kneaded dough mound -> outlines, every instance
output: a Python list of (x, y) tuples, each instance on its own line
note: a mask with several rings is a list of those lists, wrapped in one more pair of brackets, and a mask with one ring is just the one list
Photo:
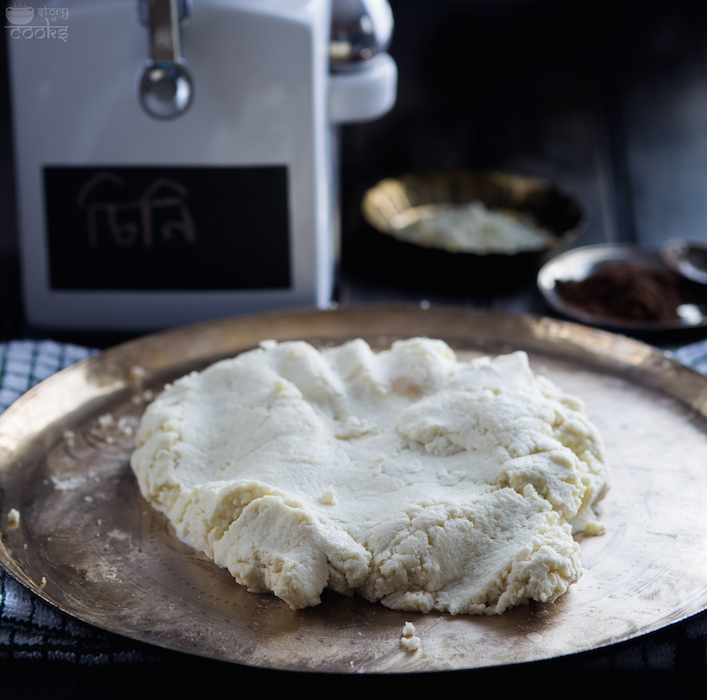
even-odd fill
[(525, 352), (461, 362), (443, 341), (414, 337), (376, 355), (362, 339), (320, 352), (305, 342), (263, 342), (260, 348), (188, 375), (166, 387), (144, 414), (131, 464), (144, 497), (169, 518), (182, 540), (205, 553), (253, 592), (271, 591), (295, 609), (318, 604), (325, 587), (346, 594), (356, 593), (394, 609), (459, 614), (496, 614), (529, 600), (554, 601), (580, 576), (579, 551), (571, 531), (597, 532), (592, 506), (607, 490), (607, 473), (600, 436), (585, 416), (579, 402), (531, 371)]

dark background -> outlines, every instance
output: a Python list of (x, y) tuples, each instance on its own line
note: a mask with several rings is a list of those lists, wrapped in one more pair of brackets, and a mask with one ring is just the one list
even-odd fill
[[(370, 123), (342, 129), (342, 207), (343, 253), (338, 297), (341, 304), (418, 300), (552, 315), (532, 284), (493, 295), (462, 289), (453, 294), (398, 277), (392, 282), (382, 264), (375, 265), (380, 243), (364, 224), (359, 207), (363, 192), (381, 178), (421, 169), (458, 166), (506, 169), (545, 176), (579, 198), (591, 211), (587, 228), (572, 245), (619, 241), (655, 247), (674, 235), (707, 240), (707, 3), (682, 0), (391, 0), (396, 26), (391, 52), (399, 69), (398, 100), (390, 115)], [(413, 678), (351, 678), (346, 684), (353, 689), (454, 693), (504, 692), (527, 695), (532, 691), (589, 695), (701, 698), (707, 696), (707, 621), (699, 617), (612, 648), (529, 666)], [(190, 690), (212, 676), (232, 692), (243, 692), (243, 680), (263, 683), (275, 692), (288, 692), (294, 685), (309, 692), (336, 692), (331, 678), (248, 670), (155, 651), (155, 663), (92, 668), (9, 660), (0, 663), (0, 698), (12, 690), (26, 697), (50, 689), (56, 697), (119, 697), (139, 686), (147, 690)], [(0, 340), (32, 336), (22, 319), (15, 225), (11, 130), (5, 65), (0, 75)], [(104, 346), (114, 340), (73, 335), (66, 340)]]
[[(391, 52), (398, 63), (400, 77), (398, 101), (392, 112), (380, 121), (345, 128), (344, 172), (344, 247), (354, 280), (365, 266), (366, 254), (358, 244), (365, 235), (359, 211), (360, 195), (379, 178), (429, 168), (461, 166), (485, 169), (506, 169), (545, 176), (578, 197), (590, 209), (589, 226), (573, 246), (616, 240), (655, 247), (672, 237), (706, 238), (707, 206), (707, 4), (698, 2), (566, 1), (493, 2), (401, 0), (392, 3), (397, 23)], [(530, 289), (522, 294), (485, 300), (470, 297), (463, 302), (548, 312)], [(381, 294), (404, 298), (403, 290), (386, 288), (382, 279), (361, 288), (356, 284), (344, 291), (344, 300), (359, 302)], [(431, 290), (431, 298), (445, 301)]]
[[(385, 252), (362, 220), (360, 205), (362, 193), (382, 177), (425, 169), (457, 166), (509, 170), (545, 176), (580, 199), (590, 212), (587, 228), (573, 245), (613, 241), (636, 242), (651, 248), (674, 236), (706, 238), (703, 222), (707, 219), (707, 3), (685, 0), (391, 0), (396, 25), (390, 51), (399, 66), (398, 102), (389, 114), (371, 123), (345, 126), (342, 130), (342, 210), (343, 252), (341, 280), (337, 294), (341, 303), (420, 300), (551, 314), (532, 284), (505, 294), (484, 295), (475, 290), (457, 290), (453, 297), (432, 287), (387, 278)], [(0, 339), (32, 334), (22, 321), (17, 278), (11, 127), (5, 65), (0, 72)], [(106, 346), (115, 340), (74, 335), (72, 339)]]

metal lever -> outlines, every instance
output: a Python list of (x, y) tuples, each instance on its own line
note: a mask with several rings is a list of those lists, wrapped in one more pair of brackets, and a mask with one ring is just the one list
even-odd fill
[(170, 119), (182, 114), (191, 104), (193, 96), (192, 80), (185, 66), (185, 62), (181, 55), (180, 38), (180, 25), (188, 15), (188, 6), (186, 2), (177, 0), (141, 0), (140, 7), (142, 19), (149, 24), (151, 55), (143, 71), (139, 86), (139, 95), (142, 106), (149, 115), (161, 119)]

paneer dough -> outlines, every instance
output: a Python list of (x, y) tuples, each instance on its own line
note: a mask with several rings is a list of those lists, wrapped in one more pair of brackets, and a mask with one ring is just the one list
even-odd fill
[(592, 506), (606, 494), (608, 475), (600, 436), (585, 415), (581, 403), (532, 371), (525, 352), (460, 362), (450, 347), (440, 340), (413, 337), (377, 354), (361, 339), (320, 351), (305, 342), (262, 342), (261, 347), (186, 376), (168, 386), (148, 408), (141, 423), (131, 464), (144, 497), (169, 518), (181, 540), (204, 552), (252, 592), (271, 591), (295, 609), (317, 605), (325, 588), (344, 594), (356, 593), (393, 609), (458, 614), (498, 614), (517, 604), (554, 601), (580, 576), (579, 549), (572, 532), (599, 532)]
[(553, 237), (551, 233), (535, 224), (529, 217), (499, 210), (489, 210), (481, 201), (475, 201), (462, 205), (437, 205), (435, 215), (421, 218), (409, 225), (391, 232), (395, 237), (415, 244), (440, 248), (452, 252), (464, 252), (482, 255), (490, 253), (515, 254), (520, 252), (542, 250), (549, 245)]

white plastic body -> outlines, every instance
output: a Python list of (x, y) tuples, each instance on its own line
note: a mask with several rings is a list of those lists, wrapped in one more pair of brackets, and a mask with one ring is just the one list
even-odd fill
[[(288, 307), (325, 306), (330, 302), (336, 261), (338, 223), (335, 124), (375, 118), (390, 110), (395, 98), (396, 66), (387, 55), (359, 77), (329, 76), (327, 53), (330, 17), (330, 0), (200, 0), (194, 3), (191, 19), (182, 32), (182, 53), (194, 82), (194, 102), (185, 114), (167, 122), (147, 116), (136, 96), (136, 82), (149, 55), (147, 28), (139, 22), (137, 0), (65, 0), (69, 18), (59, 21), (69, 29), (66, 41), (25, 39), (19, 31), (8, 37), (11, 78), (24, 303), (27, 321), (35, 327), (108, 330), (150, 330), (228, 315)], [(286, 165), (288, 172), (291, 266), (292, 287), (286, 290), (183, 291), (55, 290), (50, 283), (42, 172), (44, 166), (235, 166)], [(359, 98), (347, 99), (348, 85)]]

